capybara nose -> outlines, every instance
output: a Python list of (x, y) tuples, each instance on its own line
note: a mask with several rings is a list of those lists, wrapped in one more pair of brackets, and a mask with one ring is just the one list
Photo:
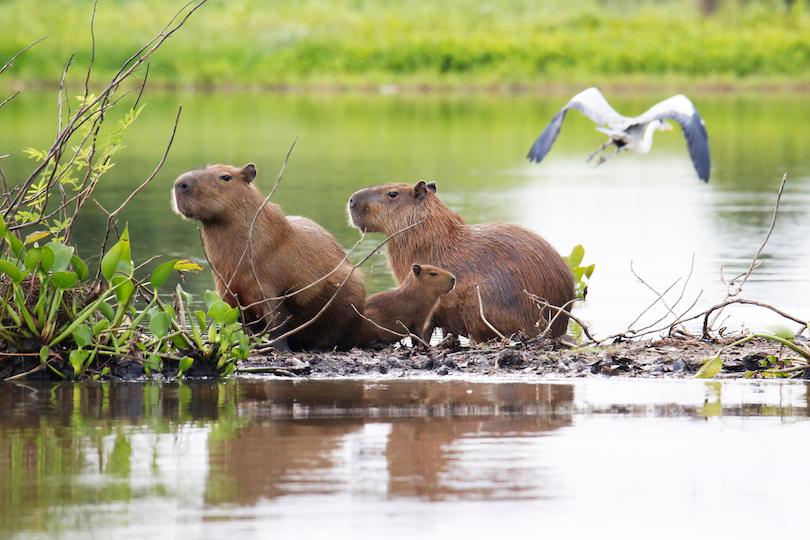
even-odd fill
[(355, 202), (353, 197), (351, 197), (349, 201), (349, 207), (352, 208), (355, 206)]
[(455, 278), (451, 278), (450, 281), (451, 289), (454, 288), (456, 280)]

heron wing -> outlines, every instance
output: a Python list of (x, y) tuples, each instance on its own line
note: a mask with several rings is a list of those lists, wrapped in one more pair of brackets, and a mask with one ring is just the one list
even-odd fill
[(704, 121), (690, 100), (683, 95), (677, 95), (658, 103), (640, 116), (626, 119), (627, 126), (646, 124), (654, 120), (661, 120), (670, 119), (676, 121), (681, 127), (686, 140), (689, 153), (696, 171), (701, 180), (708, 182), (711, 165), (708, 137)]
[(576, 95), (563, 107), (555, 115), (534, 143), (527, 156), (530, 161), (540, 162), (551, 148), (559, 134), (562, 123), (568, 110), (574, 108), (592, 120), (598, 125), (608, 125), (612, 127), (624, 121), (625, 117), (618, 114), (608, 103), (596, 87), (591, 87)]

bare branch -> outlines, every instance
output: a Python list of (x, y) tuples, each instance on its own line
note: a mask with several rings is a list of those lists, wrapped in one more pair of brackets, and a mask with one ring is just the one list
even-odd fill
[(489, 328), (502, 340), (506, 341), (506, 337), (493, 326), (487, 319), (484, 314), (483, 308), (483, 304), (481, 296), (479, 284), (475, 283), (477, 293), (479, 308), (479, 313), (482, 320), (486, 325)]

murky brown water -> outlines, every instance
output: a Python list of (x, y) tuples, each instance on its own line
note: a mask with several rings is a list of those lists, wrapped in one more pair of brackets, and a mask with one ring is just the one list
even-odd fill
[(775, 504), (783, 516), (800, 516), (810, 472), (796, 460), (810, 441), (807, 384), (797, 382), (593, 380), (570, 382), (498, 382), (448, 380), (299, 381), (240, 378), (223, 382), (156, 383), (0, 384), (0, 534), (0, 538), (296, 538), (462, 538), (559, 536), (613, 538), (754, 537), (805, 530), (801, 520), (768, 517)]

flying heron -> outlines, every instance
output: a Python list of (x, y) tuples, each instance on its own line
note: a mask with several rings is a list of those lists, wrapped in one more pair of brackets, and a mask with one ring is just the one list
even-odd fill
[(649, 153), (652, 145), (653, 133), (657, 130), (664, 131), (673, 129), (665, 120), (672, 119), (681, 126), (693, 164), (700, 179), (708, 183), (710, 168), (710, 154), (705, 123), (689, 99), (682, 95), (676, 95), (658, 103), (642, 114), (636, 117), (625, 117), (616, 112), (605, 99), (597, 88), (591, 87), (575, 96), (557, 112), (535, 142), (527, 156), (530, 161), (540, 162), (550, 150), (559, 133), (564, 117), (569, 109), (576, 109), (600, 126), (608, 126), (595, 128), (608, 135), (609, 139), (587, 158), (587, 163), (612, 143), (617, 147), (611, 154), (599, 158), (597, 166), (622, 150), (633, 150), (641, 154)]

